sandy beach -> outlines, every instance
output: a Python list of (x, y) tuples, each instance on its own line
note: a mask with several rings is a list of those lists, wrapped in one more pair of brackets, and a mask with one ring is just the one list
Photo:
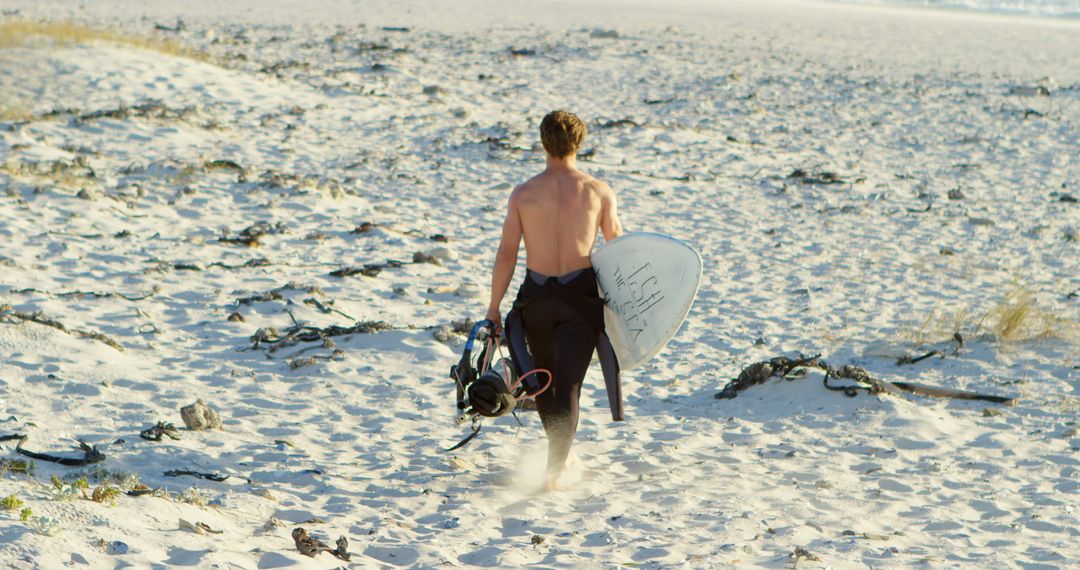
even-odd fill
[[(99, 2), (0, 0), (0, 436), (27, 435), (22, 448), (78, 460), (80, 440), (106, 457), (86, 466), (66, 466), (18, 454), (15, 439), (0, 442), (0, 567), (23, 568), (625, 568), (1076, 568), (1080, 528), (1080, 20), (778, 0), (721, 2), (367, 1)], [(463, 321), (482, 318), (508, 192), (545, 164), (536, 129), (543, 114), (558, 107), (576, 111), (591, 128), (578, 164), (616, 189), (626, 230), (666, 233), (694, 245), (704, 260), (704, 281), (685, 325), (656, 359), (624, 375), (627, 422), (612, 423), (598, 364), (588, 373), (569, 489), (540, 492), (546, 441), (535, 413), (487, 422), (480, 436), (459, 451), (445, 452), (469, 432), (456, 424), (450, 368), (461, 355)], [(802, 355), (858, 366), (877, 378), (1019, 398), (1015, 404), (826, 390), (820, 373), (755, 385), (729, 400), (714, 397), (748, 365), (775, 357)], [(298, 527), (330, 546), (345, 536), (351, 560), (301, 554), (291, 534)], [(200, 399), (221, 415), (221, 429), (186, 430), (179, 409)], [(178, 427), (154, 442), (139, 435), (160, 421)]]

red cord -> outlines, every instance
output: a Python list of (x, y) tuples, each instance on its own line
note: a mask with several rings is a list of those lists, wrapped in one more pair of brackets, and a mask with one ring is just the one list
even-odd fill
[(548, 380), (542, 389), (532, 394), (526, 394), (520, 397), (516, 398), (517, 402), (525, 399), (534, 398), (547, 390), (550, 386), (553, 379), (553, 375), (548, 369), (537, 368), (524, 373), (511, 388), (511, 393), (514, 388), (518, 386), (524, 378), (537, 373), (543, 373), (548, 375)]
[[(486, 347), (482, 353), (486, 355), (489, 354), (493, 344), (493, 340), (490, 335), (486, 342)], [(488, 363), (481, 361), (478, 362), (479, 366), (478, 375), (482, 374), (486, 371)]]
[[(549, 389), (553, 380), (553, 376), (549, 369), (536, 368), (523, 374), (513, 383), (507, 386), (509, 391), (513, 393), (514, 389), (527, 377), (534, 374), (543, 373), (548, 376), (547, 382), (542, 389), (532, 394), (527, 394), (516, 398), (516, 401), (533, 398)], [(502, 351), (502, 345), (497, 336), (488, 338), (487, 350), (490, 350), (493, 345), (503, 365), (503, 375), (504, 381), (510, 378), (509, 370), (506, 364), (507, 360)], [(481, 374), (484, 370), (485, 369), (481, 369)], [(480, 363), (483, 365), (487, 363)]]

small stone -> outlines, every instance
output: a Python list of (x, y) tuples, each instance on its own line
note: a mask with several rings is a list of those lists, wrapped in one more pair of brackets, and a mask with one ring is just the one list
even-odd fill
[(985, 417), (995, 417), (1003, 415), (1003, 411), (998, 408), (986, 407), (981, 414)]
[(964, 193), (958, 188), (952, 189), (947, 192), (948, 199), (953, 200), (963, 200), (965, 197)]
[(371, 231), (376, 228), (376, 225), (370, 222), (365, 221), (349, 232), (355, 234), (363, 234)]
[(79, 198), (85, 200), (93, 200), (97, 198), (92, 192), (87, 189), (83, 188), (84, 189), (80, 189), (76, 195)]
[[(272, 501), (277, 501), (277, 499), (269, 489), (260, 488), (252, 491), (252, 494)], [(285, 526), (279, 519), (272, 518), (263, 526), (268, 530), (275, 527), (271, 526), (276, 520), (276, 526)]]
[(129, 550), (129, 546), (125, 543), (121, 541), (113, 541), (108, 543), (106, 550), (108, 554), (121, 555), (127, 554)]
[(1063, 432), (1062, 436), (1065, 438), (1070, 438), (1075, 437), (1080, 433), (1080, 429), (1074, 427), (1071, 428), (1067, 429)]
[(402, 287), (394, 287), (392, 292), (396, 295), (401, 296), (407, 296), (408, 292), (406, 288)]
[(220, 429), (224, 426), (218, 413), (205, 404), (200, 398), (195, 403), (182, 407), (180, 411), (183, 420), (187, 428), (193, 430)]
[(533, 535), (531, 539), (531, 544), (534, 545), (540, 545), (544, 544), (546, 538), (541, 535)]
[(469, 334), (476, 323), (476, 321), (470, 318), (466, 318), (462, 320), (452, 321), (450, 324), (451, 330), (459, 334), (465, 335)]
[(424, 252), (426, 256), (443, 261), (456, 260), (459, 256), (457, 252), (451, 248), (446, 246), (439, 246), (430, 249)]
[(819, 557), (803, 547), (799, 546), (794, 549), (794, 550), (789, 556), (789, 558), (794, 560), (797, 562), (804, 559), (808, 561), (820, 562), (822, 560)]
[(835, 487), (830, 481), (824, 480), (819, 480), (814, 483), (815, 487), (819, 489), (831, 489)]
[(446, 91), (438, 85), (423, 86), (422, 93), (425, 95), (434, 96), (439, 95), (444, 93)]
[(433, 331), (433, 337), (438, 341), (442, 343), (450, 343), (454, 338), (454, 334), (452, 330), (448, 327), (444, 326), (440, 326)]
[(288, 364), (291, 369), (298, 369), (307, 366), (311, 366), (317, 364), (317, 360), (313, 355), (308, 357), (304, 357), (296, 358), (288, 361)]
[(991, 219), (987, 218), (972, 217), (968, 219), (968, 223), (975, 226), (994, 226), (995, 222)]
[(466, 283), (461, 285), (455, 290), (455, 294), (460, 297), (468, 299), (481, 297), (484, 292), (483, 288), (473, 284)]
[(205, 531), (194, 523), (191, 522), (184, 519), (178, 519), (178, 529), (193, 532), (197, 534), (205, 534)]
[(421, 251), (419, 251), (414, 253), (413, 258), (413, 263), (430, 263), (436, 265), (442, 265), (439, 259)]
[(233, 322), (244, 322), (245, 320), (243, 316), (238, 312), (234, 312), (228, 316), (228, 321)]
[(263, 526), (263, 531), (270, 531), (279, 528), (287, 526), (288, 524), (279, 519), (272, 516)]
[(590, 33), (590, 37), (596, 39), (619, 39), (619, 33), (615, 30), (607, 30), (596, 28)]

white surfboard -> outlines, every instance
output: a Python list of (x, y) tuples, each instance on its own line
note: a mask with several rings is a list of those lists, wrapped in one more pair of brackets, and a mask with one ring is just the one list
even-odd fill
[(684, 242), (663, 234), (636, 232), (625, 234), (600, 247), (591, 256), (591, 262), (597, 275), (601, 296), (606, 300), (605, 313), (606, 330), (618, 358), (620, 370), (628, 370), (648, 360), (662, 349), (678, 330), (689, 311), (701, 283), (702, 263), (699, 253)]

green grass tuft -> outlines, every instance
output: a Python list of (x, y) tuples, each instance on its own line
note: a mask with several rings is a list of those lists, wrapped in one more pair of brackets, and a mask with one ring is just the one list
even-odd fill
[(7, 510), (13, 510), (20, 509), (25, 504), (13, 494), (7, 496), (0, 500), (0, 509)]

